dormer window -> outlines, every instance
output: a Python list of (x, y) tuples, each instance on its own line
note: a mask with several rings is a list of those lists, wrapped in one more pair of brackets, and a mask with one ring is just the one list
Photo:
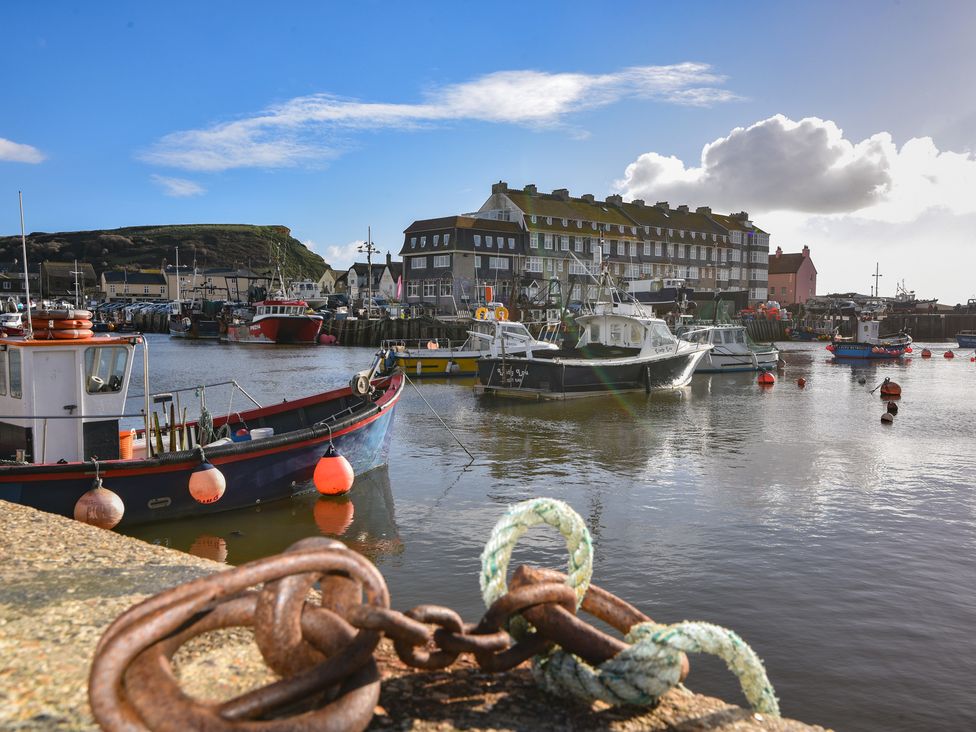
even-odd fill
[(564, 218), (562, 220), (562, 226), (564, 227), (568, 226), (568, 220)]
[(532, 224), (536, 224), (537, 222), (537, 216), (533, 214), (533, 215), (530, 216), (530, 220)]
[(412, 248), (416, 248), (417, 241), (417, 237), (411, 237), (410, 241), (411, 247)]
[(552, 217), (546, 217), (546, 223), (547, 225), (551, 225), (552, 223)]
[(421, 247), (422, 248), (426, 247), (427, 238), (426, 236), (422, 236), (420, 241)]
[(577, 228), (582, 228), (583, 222), (582, 220), (577, 220), (576, 222)]
[(622, 224), (618, 224), (617, 229), (618, 227), (618, 233), (624, 233), (624, 228)]

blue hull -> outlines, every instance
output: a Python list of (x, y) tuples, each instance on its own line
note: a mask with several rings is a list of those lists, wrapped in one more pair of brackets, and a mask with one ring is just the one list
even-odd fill
[(835, 358), (854, 359), (895, 359), (900, 358), (904, 355), (905, 351), (904, 347), (890, 348), (882, 348), (871, 344), (855, 343), (833, 343), (833, 354)]
[[(225, 494), (214, 504), (202, 504), (193, 499), (188, 490), (189, 476), (200, 463), (199, 454), (183, 451), (145, 460), (118, 460), (99, 463), (103, 485), (121, 498), (126, 509), (120, 527), (237, 509), (286, 498), (315, 489), (310, 482), (314, 469), (329, 443), (329, 427), (313, 426), (262, 439), (228, 444), (206, 449), (207, 459), (222, 472), (226, 480)], [(0, 471), (0, 499), (71, 517), (78, 498), (91, 488), (95, 469), (90, 462), (59, 465), (4, 466)], [(351, 413), (342, 418), (328, 420), (337, 450), (349, 460), (357, 477), (387, 463), (396, 403), (402, 393), (403, 379), (399, 374), (391, 379), (387, 391), (376, 404), (366, 405), (361, 414)], [(242, 414), (252, 426), (257, 426), (263, 414), (269, 420), (291, 416), (296, 410), (277, 406)], [(309, 399), (291, 403), (309, 411), (325, 409), (329, 402)], [(334, 393), (336, 400), (349, 397), (349, 388)]]
[(956, 337), (957, 343), (959, 348), (972, 348), (976, 349), (976, 336), (962, 335), (957, 335)]

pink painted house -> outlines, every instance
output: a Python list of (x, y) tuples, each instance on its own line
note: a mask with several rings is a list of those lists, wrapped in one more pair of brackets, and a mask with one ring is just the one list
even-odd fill
[(783, 254), (781, 247), (777, 247), (775, 254), (769, 255), (768, 286), (768, 296), (770, 300), (775, 300), (784, 305), (803, 304), (810, 298), (816, 296), (816, 285), (817, 271), (811, 259), (809, 247), (804, 246), (801, 253)]

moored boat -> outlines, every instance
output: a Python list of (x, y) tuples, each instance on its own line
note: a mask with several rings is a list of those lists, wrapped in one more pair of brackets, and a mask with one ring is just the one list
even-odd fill
[[(398, 372), (378, 378), (379, 358), (371, 370), (358, 374), (349, 387), (217, 417), (202, 412), (200, 420), (192, 422), (170, 418), (165, 428), (152, 429), (148, 393), (141, 415), (124, 413), (135, 350), (142, 336), (92, 335), (76, 339), (0, 338), (0, 498), (62, 515), (84, 517), (86, 508), (78, 501), (100, 483), (122, 503), (121, 526), (241, 508), (288, 497), (309, 490), (308, 482), (330, 442), (349, 462), (356, 476), (386, 463), (395, 407), (402, 392), (403, 376)], [(227, 486), (220, 495), (199, 499), (190, 494), (191, 477), (212, 465), (222, 474)], [(123, 419), (138, 417), (145, 421), (142, 429), (122, 430)], [(240, 441), (239, 432), (246, 431), (251, 438)], [(143, 360), (144, 377), (148, 375), (148, 361)]]
[(976, 330), (963, 330), (956, 333), (956, 337), (957, 343), (960, 348), (976, 348)]
[(169, 318), (169, 334), (174, 337), (179, 337), (191, 339), (206, 339), (215, 340), (220, 338), (220, 328), (216, 317), (206, 314), (204, 303), (194, 302), (175, 302)]
[(827, 347), (832, 352), (834, 357), (840, 359), (895, 359), (903, 357), (910, 347), (912, 342), (911, 337), (904, 333), (900, 333), (884, 337), (878, 336), (880, 324), (878, 320), (857, 320), (856, 335), (851, 338), (844, 338), (836, 335)]
[(408, 374), (419, 376), (469, 376), (478, 374), (478, 359), (485, 356), (512, 355), (524, 354), (528, 350), (555, 350), (560, 336), (560, 324), (547, 324), (538, 338), (534, 337), (525, 324), (496, 318), (474, 320), (473, 329), (468, 332), (468, 338), (460, 343), (442, 339), (411, 341), (386, 341), (382, 347), (389, 348), (395, 356), (397, 364)]
[(756, 344), (751, 341), (744, 326), (731, 324), (712, 324), (710, 325), (690, 325), (679, 330), (678, 337), (689, 342), (710, 344), (714, 347), (699, 361), (694, 373), (713, 373), (754, 371), (775, 369), (779, 359), (779, 351), (774, 346)]
[(323, 321), (323, 315), (310, 311), (306, 301), (275, 297), (258, 302), (252, 307), (242, 307), (230, 309), (222, 315), (221, 340), (237, 343), (287, 344), (315, 344)]
[(571, 349), (541, 350), (531, 349), (521, 356), (504, 355), (484, 357), (478, 360), (479, 384), (475, 386), (477, 393), (537, 399), (561, 399), (604, 394), (608, 392), (645, 391), (683, 386), (689, 382), (696, 367), (712, 346), (679, 340), (672, 334), (664, 320), (654, 317), (638, 301), (622, 301), (605, 272), (601, 281), (601, 292), (608, 289), (609, 299), (598, 298), (590, 313), (579, 316), (576, 321), (581, 333), (578, 343)]

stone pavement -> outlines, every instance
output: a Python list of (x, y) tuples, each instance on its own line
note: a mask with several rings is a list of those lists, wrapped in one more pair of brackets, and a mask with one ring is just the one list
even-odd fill
[[(87, 702), (87, 678), (94, 647), (108, 625), (129, 606), (168, 587), (226, 568), (220, 564), (0, 500), (0, 731), (97, 730)], [(401, 664), (387, 641), (383, 641), (378, 653), (383, 680), (381, 698), (369, 729), (382, 730), (672, 730), (685, 732), (774, 730), (784, 732), (824, 730), (790, 720), (761, 719), (747, 710), (683, 690), (670, 691), (655, 710), (613, 708), (554, 698), (537, 689), (526, 666), (503, 674), (486, 674), (464, 656), (446, 672), (418, 672)], [(200, 698), (222, 699), (273, 680), (251, 640), (250, 631), (241, 629), (208, 634), (183, 647), (174, 659), (185, 690)]]

